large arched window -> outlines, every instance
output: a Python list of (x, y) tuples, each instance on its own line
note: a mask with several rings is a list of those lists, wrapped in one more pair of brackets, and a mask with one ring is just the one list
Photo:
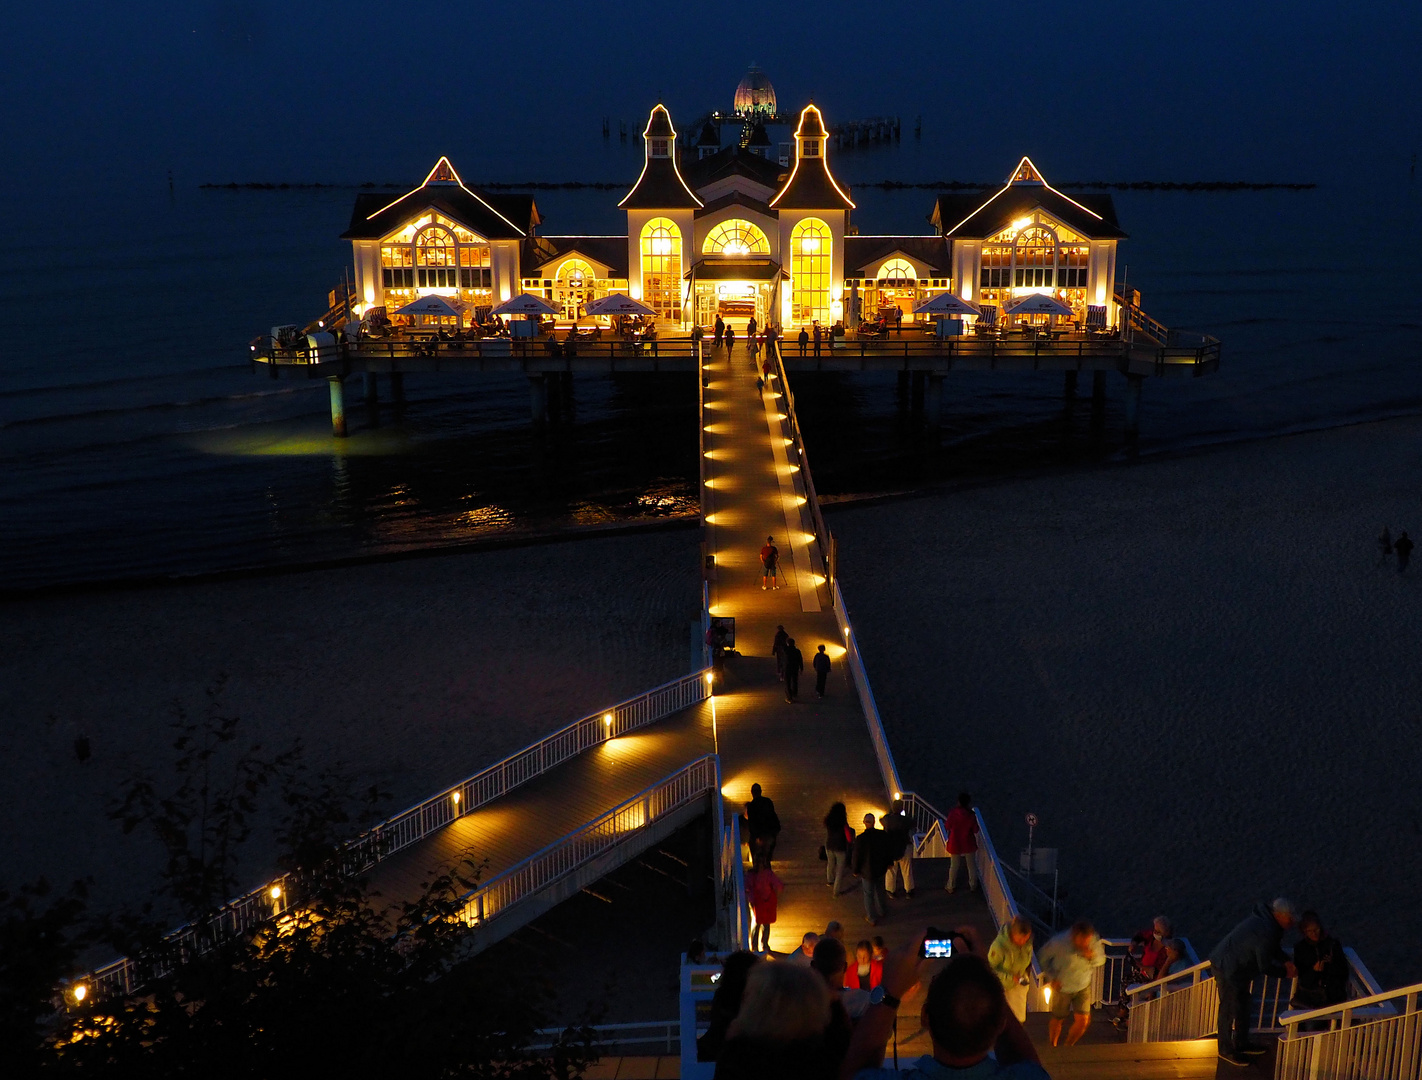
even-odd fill
[(917, 272), (915, 267), (904, 259), (895, 258), (887, 261), (880, 267), (877, 276), (880, 284), (901, 287), (914, 285), (917, 280)]
[(728, 256), (766, 255), (770, 253), (769, 243), (763, 231), (752, 222), (741, 219), (731, 219), (719, 223), (709, 232), (703, 245), (703, 254), (712, 254)]
[(1038, 223), (1020, 230), (1013, 243), (1013, 287), (1018, 288), (1050, 288), (1056, 285), (1055, 274), (1057, 255), (1057, 237), (1055, 231), (1045, 225)]
[(659, 318), (680, 322), (682, 289), (681, 274), (681, 234), (675, 223), (666, 218), (654, 218), (645, 225), (641, 234), (641, 255), (643, 302), (655, 310)]
[(554, 300), (562, 306), (564, 318), (575, 321), (580, 317), (583, 305), (596, 298), (596, 275), (591, 265), (581, 259), (569, 258), (560, 265), (556, 273)]
[(382, 241), (381, 250), (382, 282), (384, 289), (391, 292), (391, 301), (413, 298), (416, 292), (434, 289), (456, 290), (466, 299), (481, 303), (488, 300), (492, 286), (490, 246), (484, 239), (442, 217), (433, 217), (416, 222)]
[(797, 323), (828, 322), (830, 311), (830, 280), (832, 237), (831, 229), (824, 221), (807, 217), (794, 227), (791, 238), (792, 320)]

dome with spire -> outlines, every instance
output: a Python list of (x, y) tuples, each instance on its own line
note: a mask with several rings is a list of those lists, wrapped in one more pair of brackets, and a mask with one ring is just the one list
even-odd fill
[(770, 82), (759, 67), (752, 65), (737, 87), (734, 98), (734, 114), (745, 117), (760, 116), (774, 116), (776, 112), (776, 99), (774, 90)]

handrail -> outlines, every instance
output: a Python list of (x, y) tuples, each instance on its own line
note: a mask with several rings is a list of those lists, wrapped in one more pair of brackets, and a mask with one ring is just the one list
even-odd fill
[(722, 888), (721, 903), (728, 916), (727, 934), (729, 951), (750, 948), (750, 926), (749, 909), (741, 850), (740, 823), (739, 816), (733, 816), (728, 824), (723, 826), (722, 854)]
[[(670, 681), (604, 711), (588, 716), (392, 817), (385, 820), (343, 845), (342, 858), (347, 874), (361, 873), (385, 858), (421, 840), (448, 824), (591, 748), (707, 699), (711, 689), (706, 680), (709, 668)], [(173, 963), (146, 962), (149, 978), (165, 975), (188, 956), (206, 952), (217, 943), (284, 912), (294, 900), (285, 875), (224, 904), (206, 923), (182, 925), (165, 936), (163, 944), (179, 956)], [(88, 978), (96, 991), (132, 993), (141, 979), (138, 965), (130, 957), (121, 957), (94, 970)]]
[[(1182, 977), (1200, 972), (1210, 968), (1210, 961), (1206, 960), (1199, 963), (1172, 973), (1147, 983), (1133, 984), (1126, 988), (1126, 994), (1133, 996), (1140, 993), (1157, 989)], [(1192, 981), (1200, 981), (1198, 977)], [(1213, 977), (1212, 973), (1207, 977)]]
[(853, 632), (852, 624), (837, 579), (831, 586), (834, 608), (840, 618), (849, 669), (859, 696), (884, 786), (891, 799), (901, 797), (903, 789), (862, 659)]
[(561, 341), (549, 337), (515, 338), (496, 336), (477, 338), (363, 338), (353, 342), (338, 334), (334, 352), (324, 361), (321, 352), (304, 344), (283, 346), (264, 334), (250, 343), (251, 358), (266, 363), (305, 366), (319, 366), (324, 363), (339, 363), (353, 358), (395, 361), (413, 359), (535, 359), (547, 361), (552, 369), (572, 370), (578, 359), (686, 360), (696, 357), (696, 343), (688, 339), (669, 338), (643, 343), (613, 339), (580, 343), (572, 355), (567, 355)]
[(1386, 991), (1307, 1011), (1292, 1011), (1280, 1016), (1287, 1015), (1289, 1025), (1336, 1017), (1345, 1012), (1380, 1004), (1390, 1004), (1394, 999), (1412, 994), (1422, 994), (1422, 982), (1397, 989)]
[(831, 583), (835, 582), (837, 569), (834, 565), (832, 536), (824, 521), (809, 462), (805, 443), (796, 412), (793, 392), (790, 386), (780, 349), (780, 338), (773, 338), (766, 343), (767, 352), (774, 362), (775, 376), (780, 382), (792, 445), (798, 458), (800, 478), (805, 490), (806, 498), (827, 579)]
[(460, 898), (464, 905), (460, 916), (471, 926), (480, 926), (522, 900), (538, 892), (630, 838), (635, 833), (710, 792), (720, 793), (719, 759), (713, 753), (697, 759), (613, 809), (541, 849)]

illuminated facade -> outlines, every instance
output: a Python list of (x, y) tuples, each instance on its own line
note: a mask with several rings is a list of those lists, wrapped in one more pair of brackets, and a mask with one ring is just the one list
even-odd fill
[(462, 300), (473, 319), (519, 291), (538, 294), (557, 307), (561, 324), (581, 320), (590, 301), (625, 291), (654, 309), (658, 321), (679, 330), (725, 318), (797, 330), (801, 326), (915, 321), (914, 306), (936, 293), (951, 291), (972, 302), (998, 306), (1029, 293), (1050, 293), (1071, 307), (1078, 321), (1117, 321), (1113, 287), (1119, 230), (1110, 196), (1068, 196), (1050, 186), (1027, 157), (1000, 190), (939, 196), (930, 218), (937, 230), (931, 235), (860, 234), (849, 222), (855, 203), (828, 167), (828, 133), (818, 107), (806, 106), (799, 114), (793, 158), (787, 167), (738, 145), (714, 150), (701, 144), (682, 155), (670, 113), (658, 104), (647, 118), (642, 173), (618, 206), (626, 213), (627, 232), (609, 236), (540, 236), (538, 211), (530, 195), (492, 196), (467, 185), (443, 157), (420, 186), (397, 198), (369, 193), (359, 195), (346, 236), (353, 243), (358, 314), (382, 305), (391, 313), (418, 297), (433, 294)]

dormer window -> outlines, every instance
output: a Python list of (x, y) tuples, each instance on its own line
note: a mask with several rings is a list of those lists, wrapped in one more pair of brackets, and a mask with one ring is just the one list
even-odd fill
[(820, 139), (805, 139), (803, 142), (803, 149), (802, 156), (809, 158), (820, 157)]
[(656, 158), (668, 158), (670, 151), (670, 139), (662, 137), (655, 137), (650, 139), (650, 156)]

